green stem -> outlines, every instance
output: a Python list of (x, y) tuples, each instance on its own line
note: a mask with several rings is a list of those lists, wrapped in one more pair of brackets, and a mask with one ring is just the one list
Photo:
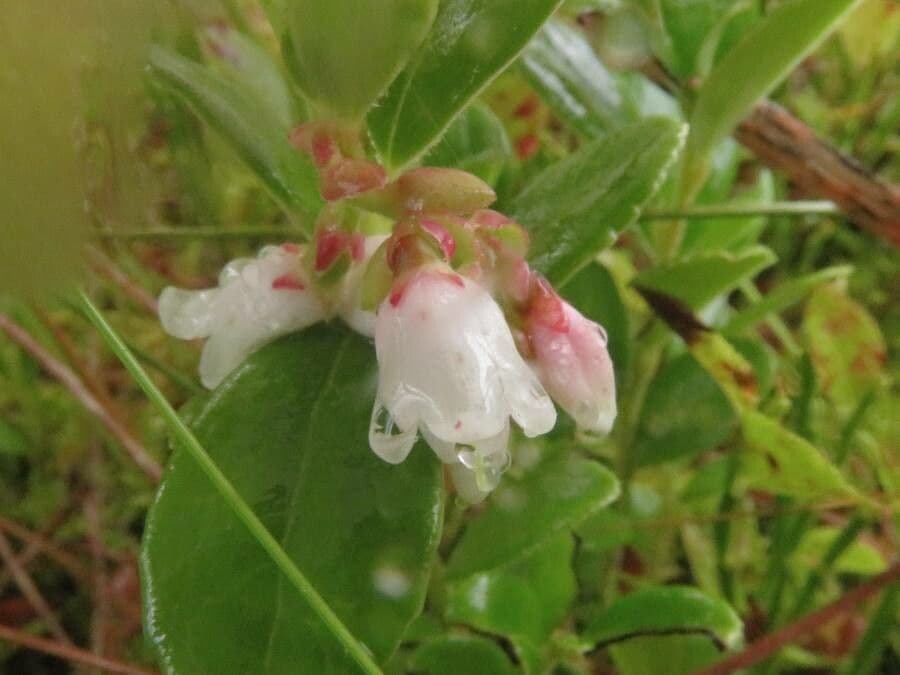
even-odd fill
[(82, 291), (79, 295), (86, 314), (111, 349), (165, 419), (172, 433), (180, 442), (180, 446), (192, 456), (232, 510), (328, 629), (343, 646), (349, 656), (369, 675), (383, 675), (381, 670), (363, 646), (359, 643), (295, 564), (222, 472), (151, 380), (128, 348), (86, 294)]
[(840, 209), (830, 201), (791, 201), (765, 204), (743, 204), (701, 205), (676, 209), (646, 209), (641, 216), (641, 220), (662, 220), (688, 218), (741, 218), (761, 216), (816, 215), (836, 215), (840, 213)]
[[(794, 338), (789, 329), (778, 315), (771, 315), (765, 318), (766, 323), (786, 349), (789, 354), (796, 357), (802, 353), (802, 349)], [(751, 303), (755, 305), (763, 300), (763, 296), (751, 281), (745, 281), (740, 284), (740, 289)]]
[[(645, 210), (641, 216), (642, 220), (668, 220), (677, 221), (688, 218), (697, 219), (742, 218), (758, 216), (795, 215), (835, 215), (841, 212), (833, 203), (825, 201), (795, 201), (753, 205), (705, 205), (673, 210)], [(235, 239), (246, 238), (291, 237), (303, 240), (308, 238), (305, 230), (291, 225), (277, 226), (267, 225), (251, 226), (240, 227), (190, 226), (175, 228), (169, 227), (129, 230), (100, 230), (94, 233), (96, 238), (116, 240), (211, 239)]]
[(821, 585), (825, 577), (831, 570), (838, 559), (853, 543), (859, 534), (866, 527), (866, 522), (862, 517), (856, 516), (850, 521), (834, 540), (819, 563), (808, 576), (787, 618), (792, 619), (807, 613), (811, 607), (815, 592)]
[(252, 238), (295, 238), (301, 241), (308, 238), (304, 230), (291, 226), (250, 226), (230, 228), (211, 226), (199, 227), (166, 228), (162, 227), (139, 230), (100, 230), (94, 233), (95, 237), (102, 239), (117, 240), (132, 240), (189, 239), (229, 239)]

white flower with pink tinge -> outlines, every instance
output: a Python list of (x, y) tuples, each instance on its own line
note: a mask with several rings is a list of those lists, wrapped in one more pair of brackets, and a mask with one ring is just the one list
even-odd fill
[(536, 366), (543, 384), (557, 403), (573, 417), (579, 427), (592, 432), (607, 433), (612, 429), (617, 413), (614, 370), (607, 348), (607, 335), (600, 325), (588, 319), (559, 297), (546, 281), (540, 280), (527, 319), (528, 338)]
[(484, 287), (461, 276), (443, 264), (432, 264), (413, 272), (411, 278), (400, 280), (378, 311), (375, 330), (376, 351), (380, 370), (378, 391), (369, 434), (371, 447), (384, 461), (401, 463), (412, 449), (419, 431), (442, 461), (448, 464), (459, 494), (471, 503), (483, 499), (496, 485), (509, 460), (507, 448), (511, 418), (531, 437), (551, 431), (556, 419), (555, 407), (532, 370), (520, 356), (502, 311)]
[(211, 389), (220, 383), (253, 352), (278, 337), (305, 328), (326, 318), (328, 313), (324, 304), (310, 288), (302, 273), (299, 258), (301, 248), (291, 243), (278, 247), (265, 247), (256, 259), (237, 259), (228, 264), (220, 273), (218, 288), (196, 291), (191, 291), (169, 287), (164, 290), (159, 299), (159, 313), (164, 330), (172, 336), (182, 339), (208, 338), (202, 353), (199, 371), (203, 385)]

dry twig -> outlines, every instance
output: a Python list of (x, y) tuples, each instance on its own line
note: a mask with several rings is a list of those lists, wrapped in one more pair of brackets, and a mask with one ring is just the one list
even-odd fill
[(7, 626), (0, 625), (0, 639), (37, 651), (58, 657), (63, 660), (93, 668), (97, 668), (107, 673), (114, 673), (124, 675), (159, 675), (153, 671), (145, 670), (134, 666), (98, 656), (79, 648), (47, 640)]
[(12, 547), (4, 534), (0, 532), (0, 559), (12, 575), (23, 595), (46, 625), (48, 630), (60, 641), (66, 643), (71, 643), (71, 640), (57, 617), (26, 570), (20, 564)]
[(155, 482), (160, 482), (162, 474), (162, 468), (146, 451), (141, 444), (131, 433), (123, 423), (110, 413), (72, 370), (55, 358), (26, 331), (4, 314), (0, 313), (0, 329), (34, 358), (43, 368), (48, 373), (56, 379), (82, 404), (84, 408), (99, 420), (120, 443), (139, 468)]
[(784, 647), (819, 629), (838, 616), (857, 608), (860, 604), (886, 587), (900, 580), (900, 563), (895, 563), (886, 571), (870, 579), (847, 592), (834, 602), (818, 610), (806, 615), (774, 632), (768, 634), (751, 644), (744, 650), (697, 672), (695, 675), (727, 675), (742, 669), (749, 668), (767, 659)]

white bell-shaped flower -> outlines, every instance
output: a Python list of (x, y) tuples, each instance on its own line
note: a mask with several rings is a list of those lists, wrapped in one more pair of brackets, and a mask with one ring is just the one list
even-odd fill
[(573, 417), (580, 428), (597, 433), (607, 433), (611, 430), (617, 414), (614, 370), (607, 348), (607, 335), (601, 326), (585, 317), (551, 290), (532, 307), (528, 322), (528, 337), (542, 382), (555, 401)]
[(326, 318), (327, 310), (303, 276), (299, 258), (300, 248), (292, 244), (263, 248), (256, 259), (236, 259), (221, 271), (218, 288), (198, 291), (191, 291), (169, 287), (164, 290), (159, 299), (159, 313), (163, 327), (168, 334), (181, 339), (208, 338), (202, 353), (199, 371), (202, 383), (210, 389), (215, 387), (253, 352), (265, 344), (283, 335), (305, 328)]
[(511, 417), (529, 437), (549, 432), (557, 420), (554, 406), (532, 370), (519, 355), (502, 310), (483, 287), (457, 274), (443, 264), (431, 264), (398, 283), (378, 311), (375, 329), (376, 352), (380, 369), (378, 391), (370, 429), (370, 443), (374, 451), (387, 462), (400, 463), (407, 457), (420, 431), (442, 461), (449, 464), (460, 495), (472, 503), (484, 497), (495, 485), (509, 461), (507, 449)]

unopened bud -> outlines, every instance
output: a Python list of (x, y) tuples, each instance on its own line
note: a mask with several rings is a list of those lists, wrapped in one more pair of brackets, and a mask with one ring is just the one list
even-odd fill
[(459, 169), (426, 167), (411, 170), (397, 180), (397, 196), (403, 209), (410, 212), (433, 213), (442, 213), (466, 215), (485, 208), (495, 201), (496, 195), (492, 188), (478, 177)]

